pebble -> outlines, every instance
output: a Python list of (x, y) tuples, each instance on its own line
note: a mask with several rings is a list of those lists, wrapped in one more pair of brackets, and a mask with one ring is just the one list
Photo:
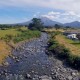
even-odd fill
[(47, 76), (48, 75), (43, 75), (45, 76), (41, 76), (40, 79), (41, 80), (52, 80), (52, 78)]
[(33, 69), (31, 72), (34, 73)]
[(72, 76), (68, 76), (67, 80), (72, 80), (73, 77)]
[(8, 62), (4, 62), (3, 65), (4, 66), (9, 66), (9, 63)]
[(25, 78), (27, 79), (31, 79), (31, 75), (30, 74), (26, 74)]
[(76, 73), (72, 72), (72, 74), (71, 72), (72, 76), (76, 76)]

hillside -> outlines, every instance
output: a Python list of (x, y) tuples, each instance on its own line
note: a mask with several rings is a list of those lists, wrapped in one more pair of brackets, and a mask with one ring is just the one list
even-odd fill
[(79, 21), (75, 21), (70, 23), (65, 23), (64, 26), (76, 27), (80, 28), (78, 27), (80, 27), (80, 22)]

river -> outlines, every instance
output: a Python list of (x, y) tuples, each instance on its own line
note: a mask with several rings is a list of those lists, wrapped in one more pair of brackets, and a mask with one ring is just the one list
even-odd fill
[(41, 37), (37, 39), (32, 40), (28, 42), (22, 43), (24, 44), (20, 45), (22, 46), (12, 51), (12, 55), (13, 53), (14, 57), (8, 57), (6, 61), (7, 61), (9, 65), (7, 66), (1, 66), (0, 69), (0, 80), (79, 80), (80, 78), (79, 72), (76, 70), (69, 68), (71, 67), (65, 67), (67, 66), (63, 65), (62, 61), (59, 60), (53, 56), (54, 57), (49, 57), (46, 53), (46, 49), (48, 45), (47, 45), (49, 38), (48, 34), (46, 33), (41, 33)]

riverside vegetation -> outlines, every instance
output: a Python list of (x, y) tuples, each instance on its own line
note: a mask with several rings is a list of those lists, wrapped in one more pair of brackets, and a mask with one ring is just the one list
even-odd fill
[(72, 42), (68, 39), (64, 37), (66, 36), (63, 36), (61, 32), (58, 31), (58, 32), (51, 33), (51, 39), (49, 41), (49, 51), (53, 52), (54, 53), (60, 58), (64, 60), (66, 59), (66, 60), (72, 67), (76, 67), (75, 68), (80, 70), (80, 51), (79, 46), (69, 43)]
[(20, 43), (19, 42), (31, 40), (31, 39), (40, 37), (41, 33), (42, 28), (43, 30), (43, 25), (40, 19), (34, 18), (32, 19), (32, 23), (30, 23), (28, 27), (23, 26), (23, 27), (20, 25), (16, 25), (12, 26), (8, 25), (0, 25), (0, 30), (1, 28), (0, 33), (0, 43), (1, 41), (0, 48), (0, 53), (1, 51), (0, 58), (0, 63), (3, 63), (4, 59), (10, 55), (11, 53), (11, 48), (15, 48), (16, 45)]
[(1, 30), (0, 31), (0, 64), (2, 64), (4, 62), (5, 58), (9, 56), (11, 53), (12, 48), (16, 48), (15, 47), (19, 42), (23, 41), (27, 41), (34, 38), (40, 37), (40, 31), (36, 30), (30, 30), (26, 27), (16, 27), (12, 28), (6, 28), (5, 30), (5, 28)]

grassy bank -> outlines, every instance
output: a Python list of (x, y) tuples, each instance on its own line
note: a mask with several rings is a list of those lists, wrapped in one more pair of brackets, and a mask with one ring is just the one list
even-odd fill
[(40, 35), (40, 31), (34, 30), (35, 31), (30, 30), (25, 27), (20, 27), (22, 28), (16, 28), (12, 29), (2, 30), (0, 32), (1, 36), (0, 34), (0, 39), (6, 41), (4, 42), (8, 42), (13, 41), (13, 43), (17, 43), (21, 41), (27, 40), (33, 38), (39, 37)]
[(32, 38), (35, 38), (40, 37), (40, 32), (38, 31), (34, 31), (29, 30), (25, 31), (21, 31), (23, 32), (17, 36), (14, 37), (13, 42), (16, 43), (20, 42), (21, 41), (28, 40)]
[[(70, 65), (78, 69), (80, 69), (80, 48), (78, 46), (71, 43), (72, 41), (69, 40), (69, 39), (67, 39), (65, 36), (59, 33), (58, 34), (54, 33), (52, 36), (49, 42), (49, 50), (55, 53), (58, 57), (62, 59), (66, 59), (66, 60)], [(74, 41), (73, 42), (74, 42)]]
[(3, 63), (3, 62), (7, 56), (8, 57), (11, 53), (12, 47), (16, 48), (14, 47), (20, 42), (25, 41), (29, 41), (31, 39), (35, 38), (40, 37), (40, 31), (34, 30), (35, 31), (30, 30), (25, 27), (21, 27), (19, 28), (11, 28), (3, 30), (0, 30), (0, 64)]
[(8, 55), (12, 54), (11, 53), (11, 47), (10, 46), (6, 44), (7, 43), (1, 40), (0, 41), (0, 65), (4, 62), (5, 58), (9, 56)]

